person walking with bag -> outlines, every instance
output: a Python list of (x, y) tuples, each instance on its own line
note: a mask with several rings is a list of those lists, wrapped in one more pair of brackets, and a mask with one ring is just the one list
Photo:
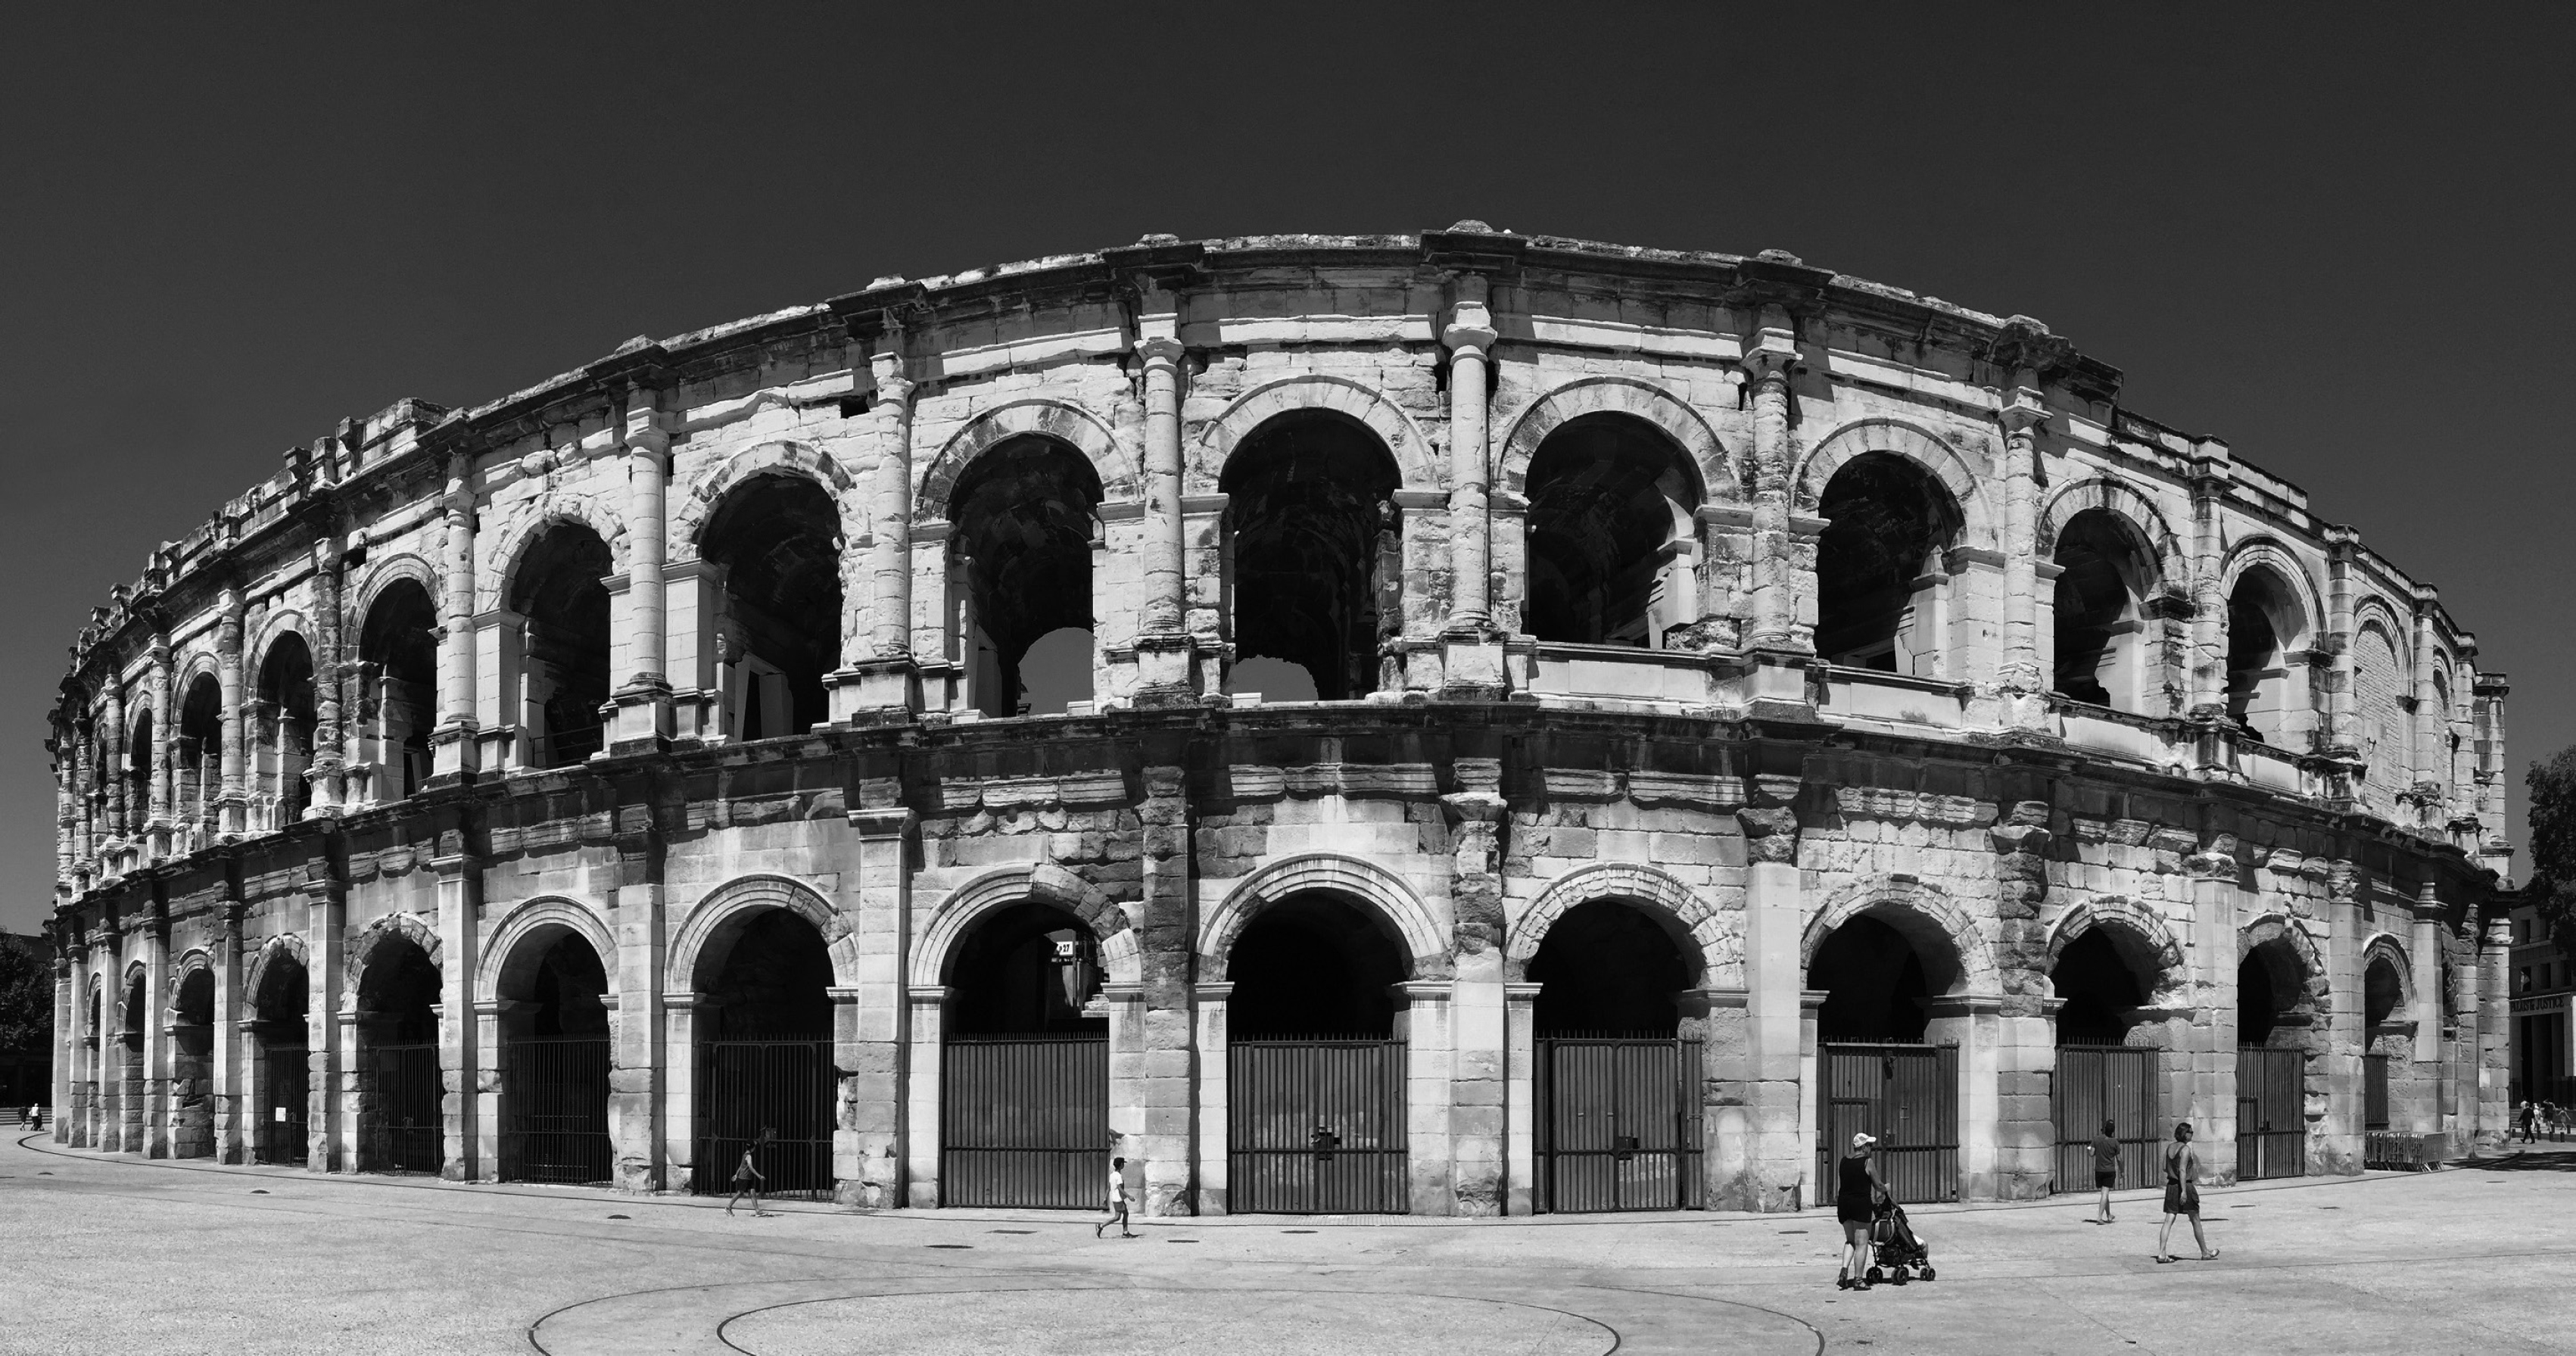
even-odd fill
[(1837, 1218), (1845, 1237), (1843, 1269), (1837, 1280), (1838, 1289), (1866, 1289), (1872, 1251), (1871, 1230), (1874, 1209), (1888, 1195), (1870, 1169), (1869, 1155), (1877, 1140), (1866, 1132), (1858, 1132), (1852, 1137), (1850, 1154), (1838, 1160)]
[(2195, 1243), (2200, 1247), (2200, 1260), (2214, 1259), (2220, 1254), (2207, 1246), (2200, 1216), (2200, 1204), (2197, 1182), (2200, 1165), (2189, 1122), (2178, 1122), (2175, 1128), (2173, 1141), (2164, 1152), (2165, 1220), (2160, 1235), (2157, 1262), (2166, 1264), (2177, 1260), (2170, 1250), (2170, 1237), (2177, 1218), (2188, 1218)]

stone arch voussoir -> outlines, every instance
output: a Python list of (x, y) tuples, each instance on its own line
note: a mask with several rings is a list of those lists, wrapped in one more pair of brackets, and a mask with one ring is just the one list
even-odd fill
[(2067, 947), (2098, 928), (2120, 935), (2122, 956), (2134, 966), (2143, 963), (2149, 972), (2141, 976), (2150, 1007), (2186, 1002), (2191, 982), (2183, 949), (2166, 921), (2152, 906), (2120, 896), (2106, 895), (2078, 901), (2060, 913), (2048, 935), (2045, 953), (2045, 971), (2053, 973)]
[(243, 1010), (255, 1014), (259, 999), (269, 978), (269, 970), (283, 957), (290, 959), (310, 974), (309, 947), (301, 934), (289, 933), (269, 938), (258, 948), (246, 972), (241, 1003)]
[(917, 523), (946, 520), (955, 483), (979, 455), (1006, 440), (1025, 435), (1044, 436), (1069, 445), (1090, 462), (1101, 484), (1105, 502), (1141, 499), (1141, 467), (1137, 457), (1096, 414), (1068, 401), (1050, 398), (1029, 398), (1002, 404), (980, 412), (957, 430), (925, 464), (913, 507)]
[(1308, 373), (1280, 378), (1246, 391), (1204, 425), (1198, 440), (1204, 450), (1204, 489), (1212, 490), (1239, 443), (1263, 424), (1280, 415), (1307, 410), (1322, 410), (1341, 414), (1364, 425), (1376, 435), (1398, 467), (1402, 489), (1433, 490), (1446, 488), (1445, 472), (1423, 431), (1405, 412), (1368, 385), (1346, 377)]
[(697, 480), (679, 499), (673, 518), (671, 538), (675, 557), (701, 555), (700, 539), (707, 525), (729, 495), (765, 475), (806, 479), (820, 487), (833, 502), (846, 552), (868, 532), (867, 505), (856, 477), (829, 452), (805, 442), (773, 439), (759, 442), (730, 454), (712, 473)]
[(709, 944), (726, 931), (771, 908), (794, 912), (816, 928), (826, 945), (837, 986), (854, 988), (858, 983), (859, 958), (854, 928), (814, 887), (782, 875), (759, 874), (735, 878), (708, 892), (688, 913), (675, 937), (666, 971), (667, 992), (684, 994), (696, 992), (702, 960)]
[(1000, 909), (1031, 900), (1057, 905), (1080, 918), (1100, 944), (1102, 962), (1110, 983), (1135, 983), (1141, 981), (1141, 947), (1126, 911), (1087, 879), (1059, 865), (1040, 864), (1002, 868), (974, 878), (953, 890), (932, 909), (912, 950), (908, 984), (919, 989), (943, 984), (960, 945), (984, 919)]
[(1744, 985), (1743, 946), (1739, 916), (1719, 910), (1684, 883), (1657, 868), (1631, 863), (1606, 863), (1570, 871), (1547, 885), (1513, 923), (1505, 942), (1506, 979), (1520, 980), (1553, 926), (1569, 909), (1600, 899), (1640, 905), (1661, 916), (1667, 925), (1687, 935), (1696, 947), (1700, 985), (1715, 988), (1739, 988)]
[(1497, 488), (1511, 494), (1525, 494), (1527, 472), (1538, 448), (1559, 426), (1588, 414), (1615, 413), (1633, 417), (1661, 431), (1690, 462), (1701, 483), (1701, 491), (1708, 501), (1738, 501), (1742, 496), (1741, 470), (1735, 457), (1698, 411), (1659, 385), (1633, 377), (1602, 375), (1580, 378), (1545, 391), (1524, 408), (1501, 443)]
[(2034, 552), (2042, 561), (2053, 558), (2060, 533), (2071, 518), (2090, 510), (2102, 510), (2125, 522), (2153, 552), (2159, 575), (2157, 586), (2171, 591), (2187, 588), (2191, 575), (2183, 544), (2153, 500), (2128, 483), (2108, 474), (2072, 482), (2051, 495), (2039, 516)]
[(435, 931), (412, 912), (396, 912), (377, 919), (367, 925), (351, 940), (344, 970), (346, 992), (352, 1005), (356, 1002), (365, 978), (378, 950), (394, 940), (407, 941), (418, 947), (434, 965), (441, 964), (441, 942)]
[(1982, 479), (1968, 459), (1946, 440), (1914, 424), (1883, 417), (1870, 417), (1841, 426), (1817, 442), (1792, 477), (1793, 501), (1799, 511), (1813, 515), (1818, 509), (1823, 491), (1836, 472), (1853, 459), (1874, 452), (1890, 454), (1915, 464), (1943, 486), (1958, 508), (1963, 518), (1962, 544), (1993, 548), (1999, 541), (1998, 518)]
[(605, 972), (606, 992), (613, 997), (618, 991), (618, 956), (613, 934), (595, 909), (562, 895), (547, 895), (524, 901), (511, 909), (481, 948), (481, 961), (473, 989), (478, 1002), (501, 999), (503, 981), (538, 963), (556, 935), (566, 932), (581, 936), (593, 949)]
[(1893, 926), (1915, 946), (1935, 946), (1958, 970), (1956, 993), (2000, 995), (2002, 984), (1993, 946), (1971, 916), (1940, 887), (1909, 876), (1884, 873), (1855, 880), (1830, 893), (1808, 919), (1801, 938), (1801, 973), (1811, 967), (1820, 948), (1836, 929), (1859, 917), (1875, 917)]
[(623, 520), (594, 493), (551, 490), (517, 507), (490, 537), (491, 545), (484, 549), (478, 536), (479, 561), (474, 575), (477, 613), (487, 613), (501, 608), (529, 548), (551, 527), (567, 524), (587, 527), (598, 535), (610, 553), (612, 574), (623, 574), (629, 567), (629, 543)]
[(1268, 865), (1242, 880), (1202, 921), (1198, 949), (1198, 973), (1203, 981), (1220, 981), (1227, 977), (1230, 954), (1244, 927), (1264, 909), (1294, 894), (1310, 890), (1330, 891), (1354, 898), (1373, 909), (1398, 937), (1408, 953), (1408, 978), (1444, 978), (1454, 972), (1448, 937), (1419, 896), (1395, 874), (1363, 859), (1330, 853), (1312, 853), (1287, 858)]

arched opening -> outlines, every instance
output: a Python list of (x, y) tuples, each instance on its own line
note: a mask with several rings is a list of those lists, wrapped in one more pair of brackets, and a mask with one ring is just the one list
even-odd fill
[(1288, 702), (1309, 702), (1319, 699), (1313, 676), (1302, 666), (1285, 660), (1266, 657), (1257, 657), (1230, 664), (1227, 674), (1227, 691), (1239, 700), (1256, 696), (1265, 704)]
[(605, 580), (613, 568), (613, 556), (604, 541), (587, 525), (559, 521), (546, 529), (524, 552), (513, 574), (505, 605), (523, 621), (524, 633), (515, 698), (529, 739), (529, 765), (540, 768), (573, 766), (598, 753), (603, 745), (604, 708), (610, 697), (610, 598)]
[(1392, 497), (1401, 480), (1396, 463), (1376, 434), (1354, 419), (1326, 411), (1295, 411), (1267, 420), (1240, 441), (1223, 470), (1219, 485), (1228, 497), (1224, 520), (1230, 627), (1238, 659), (1272, 658), (1302, 667), (1322, 701), (1364, 697), (1380, 684), (1380, 642), (1400, 624), (1401, 551)]
[(431, 767), (430, 736), (438, 720), (437, 669), (438, 617), (427, 590), (416, 581), (403, 578), (383, 589), (369, 609), (359, 636), (361, 702), (356, 715), (371, 779), (369, 793), (378, 800), (411, 796), (427, 781)]
[(2053, 559), (2061, 572), (2054, 585), (2055, 690), (2076, 700), (2131, 711), (2142, 710), (2153, 685), (2143, 605), (2156, 586), (2157, 564), (2153, 549), (2130, 523), (2107, 509), (2091, 509), (2075, 514), (2060, 531)]
[(2304, 656), (2294, 653), (2305, 637), (2304, 612), (2289, 584), (2268, 567), (2246, 570), (2229, 596), (2228, 608), (2227, 708), (2229, 718), (2248, 734), (2267, 743), (2287, 746), (2291, 735), (2305, 731), (2293, 718), (2307, 703)]
[(1409, 973), (1408, 953), (1374, 909), (1334, 893), (1306, 890), (1269, 905), (1243, 927), (1226, 961), (1232, 987), (1226, 1018), (1229, 1209), (1239, 1213), (1401, 1213), (1410, 1207), (1406, 1168), (1406, 1054), (1394, 989)]
[(1527, 970), (1528, 979), (1541, 986), (1533, 1006), (1534, 1099), (1537, 1109), (1535, 1207), (1545, 1212), (1700, 1209), (1705, 1204), (1702, 1018), (1685, 1016), (1681, 995), (1698, 984), (1696, 947), (1669, 914), (1625, 900), (1595, 899), (1571, 907), (1551, 924)]
[(355, 1112), (360, 1143), (358, 1170), (403, 1173), (437, 1173), (444, 1164), (443, 1076), (439, 1056), (440, 969), (419, 945), (405, 936), (382, 936), (369, 956), (358, 986), (356, 1030), (358, 1076)]
[(253, 1102), (257, 1118), (251, 1146), (258, 1162), (272, 1164), (306, 1164), (310, 1159), (307, 1111), (310, 1085), (309, 1008), (308, 974), (305, 965), (290, 953), (278, 952), (264, 968), (252, 999), (257, 1062), (252, 1074), (259, 1085)]
[(692, 1189), (701, 1194), (725, 1194), (745, 1151), (749, 1149), (771, 1195), (829, 1200), (833, 1192), (832, 1149), (838, 1091), (834, 1049), (833, 969), (826, 942), (811, 921), (789, 908), (765, 908), (737, 914), (709, 943), (698, 964), (695, 1113)]
[(202, 673), (189, 683), (181, 705), (175, 748), (177, 805), (173, 813), (202, 832), (210, 831), (216, 820), (215, 803), (221, 793), (222, 759), (222, 704), (220, 683), (214, 675)]
[(213, 1102), (214, 976), (210, 969), (200, 965), (189, 970), (178, 986), (172, 1011), (169, 1097), (171, 1131), (170, 1155), (176, 1159), (213, 1156)]
[(1957, 1062), (1965, 1018), (1937, 1005), (1936, 1000), (1965, 988), (1956, 949), (1926, 916), (1884, 908), (1846, 920), (1818, 944), (1808, 965), (1806, 988), (1826, 995), (1816, 1014), (1818, 1059), (1816, 1181), (1825, 1182), (1855, 1133), (1866, 1131), (1880, 1140), (1873, 1167), (1899, 1202), (1951, 1200), (1958, 1193)]
[(607, 1113), (612, 1060), (604, 963), (590, 941), (569, 927), (555, 927), (522, 940), (496, 984), (501, 1002), (499, 1174), (502, 1180), (586, 1184), (609, 1183), (614, 1171)]
[(1702, 496), (1695, 469), (1668, 437), (1644, 421), (1625, 414), (1601, 413), (1574, 418), (1550, 433), (1535, 451), (1528, 473), (1528, 630), (1542, 641), (1663, 648), (1668, 631), (1699, 620), (1693, 577), (1694, 517)]
[(1917, 464), (1888, 452), (1858, 455), (1838, 469), (1820, 496), (1819, 513), (1829, 521), (1817, 545), (1817, 652), (1831, 663), (1929, 677), (1938, 676), (1947, 585), (1946, 553), (1956, 540), (1962, 518), (1948, 490)]
[[(988, 717), (1020, 715), (1028, 685), (1021, 669), (1034, 643), (1067, 627), (1086, 634), (1092, 631), (1092, 551), (1100, 533), (1098, 510), (1104, 492), (1094, 467), (1076, 448), (1039, 434), (1004, 439), (977, 457), (958, 478), (950, 495), (950, 596), (956, 616), (951, 635), (967, 672), (967, 700)], [(1059, 649), (1045, 658), (1053, 674), (1070, 658)]]
[(275, 830), (299, 820), (310, 799), (305, 774), (312, 760), (317, 716), (314, 667), (310, 650), (301, 636), (291, 633), (279, 636), (270, 646), (259, 669), (258, 699), (253, 711), (257, 790), (255, 826)]
[(1051, 904), (1031, 900), (987, 913), (960, 941), (949, 962), (950, 998), (943, 1016), (939, 1202), (944, 1205), (1079, 1208), (1097, 1205), (1109, 1164), (1107, 1006), (1101, 993), (1102, 971), (1096, 938), (1076, 914)]
[(2106, 1122), (2121, 1148), (2120, 1182), (2149, 1183), (2163, 1132), (2159, 1032), (2143, 1009), (2157, 986), (2159, 966), (2145, 940), (2124, 927), (2096, 925), (2064, 946), (2050, 972), (2051, 986), (2060, 1004), (2055, 1021), (2057, 1050), (2051, 1100), (2056, 1138), (2054, 1188), (2060, 1192), (2091, 1189), (2096, 1171), (2090, 1143)]
[(2364, 1132), (2391, 1130), (2395, 1122), (2396, 1100), (2402, 1097), (2411, 1102), (2416, 1091), (2411, 1062), (2413, 1023), (2402, 1018), (2405, 981), (2397, 958), (2386, 952), (2373, 952), (2364, 974), (2364, 1037), (2367, 1043), (2364, 1064)]
[(126, 756), (126, 765), (122, 770), (127, 804), (131, 807), (129, 822), (139, 828), (147, 823), (150, 816), (154, 770), (155, 724), (152, 712), (145, 708), (134, 716)]
[(843, 606), (839, 513), (829, 492), (801, 474), (759, 475), (732, 489), (709, 519), (700, 537), (700, 554), (723, 569), (726, 721), (732, 738), (749, 740), (800, 734), (829, 719), (824, 677), (839, 665)]
[(1076, 627), (1062, 627), (1049, 632), (1031, 644), (1020, 662), (1021, 706), (1024, 715), (1065, 715), (1075, 703), (1091, 703), (1095, 696), (1093, 661), (1095, 640), (1090, 631)]
[(2239, 1179), (2247, 1180), (2303, 1175), (2307, 1134), (2306, 1091), (2308, 1064), (2323, 1036), (2310, 970), (2298, 949), (2285, 936), (2273, 936), (2249, 948), (2238, 968), (2237, 1150)]

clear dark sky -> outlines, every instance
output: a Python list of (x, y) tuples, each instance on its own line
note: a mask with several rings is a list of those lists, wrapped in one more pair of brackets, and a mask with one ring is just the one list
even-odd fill
[(312, 7), (20, 6), (0, 53), (0, 635), (0, 909), (0, 927), (26, 929), (50, 907), (54, 822), (42, 723), (85, 610), (303, 441), (406, 395), (468, 406), (594, 359), (617, 346), (906, 276), (1176, 235), (1422, 230), (1462, 219), (1655, 247), (1794, 251), (1810, 262), (2004, 314), (2030, 313), (2129, 375), (2123, 403), (2166, 423), (2223, 438), (2430, 583), (2515, 683), (2509, 718), (2515, 773), (2575, 737), (2568, 450), (2576, 282), (2571, 247), (2576, 7), (2157, 6), (1445, 5), (370, 5)]

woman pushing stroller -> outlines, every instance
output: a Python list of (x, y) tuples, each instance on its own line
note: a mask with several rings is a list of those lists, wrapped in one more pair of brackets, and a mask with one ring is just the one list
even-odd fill
[(1871, 1171), (1869, 1155), (1878, 1141), (1865, 1131), (1853, 1135), (1850, 1153), (1838, 1160), (1837, 1218), (1845, 1238), (1843, 1267), (1837, 1282), (1838, 1289), (1868, 1289), (1872, 1252), (1871, 1228), (1875, 1211), (1882, 1202), (1892, 1205), (1892, 1199)]

